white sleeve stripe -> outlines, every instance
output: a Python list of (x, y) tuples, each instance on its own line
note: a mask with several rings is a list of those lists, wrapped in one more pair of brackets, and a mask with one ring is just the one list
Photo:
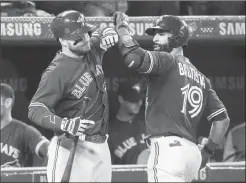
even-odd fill
[(151, 72), (153, 68), (154, 62), (152, 54), (148, 51), (146, 52), (149, 54), (150, 58), (150, 65), (149, 69), (145, 72), (143, 73), (150, 73)]
[(221, 108), (223, 109), (220, 109), (211, 114), (207, 117), (208, 120), (212, 120), (211, 119), (219, 114), (220, 114), (225, 111), (227, 110), (225, 108)]
[(35, 152), (38, 157), (40, 157), (39, 154), (39, 150), (42, 145), (46, 142), (50, 142), (46, 139), (41, 140), (36, 146), (35, 151)]
[(47, 106), (42, 103), (36, 102), (32, 103), (28, 106), (31, 107), (43, 107), (47, 109), (48, 110), (49, 110)]
[(222, 108), (218, 110), (209, 115), (207, 118), (211, 118), (213, 116), (218, 114), (216, 113), (220, 113), (222, 110), (222, 113), (225, 109), (226, 108)]

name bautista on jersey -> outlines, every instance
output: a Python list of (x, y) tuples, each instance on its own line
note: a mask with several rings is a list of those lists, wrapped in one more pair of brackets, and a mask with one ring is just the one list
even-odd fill
[(179, 73), (181, 76), (185, 76), (193, 80), (199, 84), (199, 85), (205, 89), (205, 78), (200, 72), (193, 68), (188, 66), (187, 64), (179, 63), (178, 62), (179, 68)]

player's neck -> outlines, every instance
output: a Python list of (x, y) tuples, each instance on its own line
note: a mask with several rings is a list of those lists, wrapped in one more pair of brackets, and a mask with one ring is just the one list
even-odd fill
[(129, 115), (125, 112), (123, 110), (119, 110), (116, 116), (117, 119), (123, 122), (127, 122), (131, 123), (133, 118), (135, 117), (131, 115)]
[(172, 55), (178, 56), (179, 55), (184, 56), (183, 52), (183, 48), (181, 47), (177, 47), (179, 48), (174, 48), (171, 52)]
[(2, 116), (1, 123), (1, 129), (2, 129), (12, 121), (12, 117), (11, 114), (9, 114), (7, 115), (3, 117)]

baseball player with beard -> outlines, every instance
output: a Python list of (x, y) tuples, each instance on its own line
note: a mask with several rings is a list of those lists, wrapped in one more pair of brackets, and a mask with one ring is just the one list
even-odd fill
[[(183, 46), (187, 45), (190, 34), (189, 28), (186, 23), (175, 16), (167, 15), (160, 16), (156, 21), (153, 27), (147, 29), (146, 34), (154, 36), (153, 40), (154, 44), (154, 51), (148, 51), (141, 48), (135, 39), (130, 35), (129, 20), (125, 14), (117, 12), (113, 15), (115, 26), (119, 36), (118, 46), (121, 53), (124, 57), (124, 61), (127, 66), (147, 76), (148, 78), (148, 85), (146, 103), (146, 112), (145, 117), (147, 132), (150, 136), (148, 140), (151, 150), (148, 162), (148, 182), (191, 182), (197, 174), (199, 169), (205, 166), (215, 150), (221, 142), (230, 122), (226, 109), (211, 86), (209, 79), (198, 70), (183, 54)], [(200, 150), (197, 144), (197, 127), (203, 116), (207, 118), (208, 122), (212, 124), (210, 134), (205, 144)]]
[[(70, 10), (61, 13), (54, 18), (51, 24), (51, 28), (52, 32), (59, 42), (62, 48), (49, 65), (42, 75), (38, 88), (30, 103), (29, 110), (29, 116), (30, 120), (43, 127), (54, 131), (55, 135), (51, 142), (49, 149), (49, 157), (47, 170), (48, 182), (60, 182), (62, 178), (68, 159), (73, 139), (63, 134), (68, 134), (79, 137), (69, 182), (111, 182), (111, 160), (110, 153), (107, 142), (108, 124), (108, 98), (103, 70), (102, 69), (102, 59), (106, 50), (118, 42), (118, 36), (113, 27), (95, 30), (95, 26), (88, 24), (83, 14), (77, 11)], [(89, 99), (84, 113), (82, 107), (85, 98)]]

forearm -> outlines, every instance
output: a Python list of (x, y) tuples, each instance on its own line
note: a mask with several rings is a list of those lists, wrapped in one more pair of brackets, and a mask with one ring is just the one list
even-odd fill
[(228, 128), (230, 123), (230, 120), (227, 118), (221, 121), (214, 121), (212, 124), (210, 132), (209, 139), (211, 139), (214, 143), (219, 144), (221, 143)]
[(212, 156), (212, 155), (216, 149), (222, 141), (227, 130), (229, 126), (230, 121), (229, 118), (225, 118), (224, 120), (216, 121), (213, 122), (211, 127), (210, 134), (206, 143), (202, 149), (202, 153), (203, 155), (208, 157)]
[(146, 50), (140, 47), (135, 39), (131, 37), (130, 33), (128, 31), (125, 27), (123, 27), (118, 30), (119, 38), (118, 47), (121, 54), (123, 56), (125, 65), (132, 69), (133, 69), (143, 74), (146, 74), (150, 73), (155, 74), (157, 71), (157, 64), (155, 64), (149, 52)]
[(152, 74), (157, 74), (159, 71), (159, 65), (157, 61), (158, 60), (153, 59), (153, 55), (148, 51), (140, 47), (138, 43), (131, 35), (129, 24), (128, 16), (123, 13), (119, 12), (115, 12), (113, 16), (114, 22), (115, 27), (119, 37), (118, 46), (120, 52), (124, 59), (125, 64), (130, 68), (135, 70), (138, 72), (145, 74), (151, 73)]
[(52, 113), (51, 111), (44, 107), (36, 106), (31, 106), (30, 108), (29, 106), (28, 118), (35, 123), (44, 128), (49, 129), (53, 131), (57, 131), (60, 132), (61, 130), (61, 128), (62, 118)]

